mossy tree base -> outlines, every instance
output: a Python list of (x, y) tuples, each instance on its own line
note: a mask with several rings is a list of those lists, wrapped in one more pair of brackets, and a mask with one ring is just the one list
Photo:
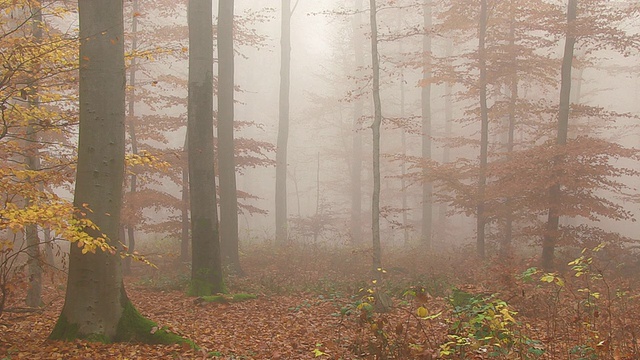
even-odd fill
[(128, 342), (152, 344), (187, 344), (196, 349), (196, 345), (190, 340), (170, 332), (163, 328), (159, 328), (156, 323), (142, 316), (128, 300), (124, 307), (123, 312), (118, 324), (115, 336), (111, 337), (104, 334), (80, 334), (78, 331), (78, 325), (69, 323), (66, 317), (62, 313), (49, 337), (50, 340), (56, 340), (71, 341), (77, 339), (107, 343), (116, 342)]
[(209, 296), (213, 294), (221, 293), (225, 293), (226, 291), (224, 284), (214, 284), (208, 281), (200, 279), (192, 279), (190, 282), (189, 287), (187, 291), (187, 296), (197, 296), (195, 297)]

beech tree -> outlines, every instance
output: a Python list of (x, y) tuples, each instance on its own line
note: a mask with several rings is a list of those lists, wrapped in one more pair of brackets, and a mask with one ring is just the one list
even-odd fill
[[(421, 152), (424, 159), (431, 159), (431, 140), (432, 136), (431, 111), (431, 81), (432, 33), (432, 0), (425, 0), (423, 7), (423, 23), (425, 32), (422, 39), (423, 63), (423, 85), (421, 91), (422, 140), (422, 148)], [(423, 245), (429, 250), (432, 245), (432, 219), (433, 215), (432, 192), (433, 190), (431, 181), (424, 181), (422, 188), (422, 217), (421, 236)], [(428, 174), (424, 174), (426, 179)]]
[(280, 51), (281, 57), (280, 78), (278, 134), (276, 152), (276, 179), (275, 200), (276, 242), (280, 244), (285, 243), (288, 239), (287, 219), (288, 215), (287, 204), (287, 152), (289, 127), (290, 89), (290, 67), (291, 41), (290, 36), (291, 17), (293, 13), (290, 0), (282, 0), (281, 7), (281, 36), (280, 43), (281, 47)]
[(124, 174), (125, 144), (125, 80), (123, 11), (122, 2), (98, 2), (90, 0), (80, 0), (78, 4), (80, 27), (80, 81), (79, 85), (80, 123), (78, 149), (78, 160), (74, 201), (77, 219), (88, 219), (100, 228), (83, 228), (91, 238), (101, 239), (110, 246), (91, 251), (79, 243), (70, 249), (67, 286), (63, 310), (49, 338), (67, 340), (78, 338), (107, 341), (177, 342), (181, 339), (163, 331), (152, 333), (151, 328), (156, 325), (140, 315), (128, 299), (123, 283), (121, 262), (115, 251), (119, 237), (120, 215)]
[(220, 228), (221, 244), (224, 256), (232, 272), (242, 274), (239, 257), (238, 220), (238, 204), (236, 184), (236, 172), (234, 144), (234, 93), (235, 87), (234, 78), (234, 47), (233, 34), (234, 0), (219, 1), (217, 36), (218, 64), (218, 110), (217, 114), (218, 136), (218, 160), (220, 187)]
[(192, 245), (192, 263), (191, 282), (189, 291), (190, 295), (210, 295), (224, 291), (219, 235), (214, 165), (213, 120), (213, 52), (212, 3), (208, 0), (190, 0), (188, 7), (189, 45), (189, 84), (188, 107), (187, 141), (189, 169), (189, 185)]
[(371, 39), (372, 77), (372, 89), (374, 108), (374, 118), (372, 126), (373, 140), (372, 146), (373, 150), (373, 182), (372, 205), (372, 234), (373, 256), (373, 270), (376, 271), (382, 267), (381, 256), (380, 229), (380, 134), (382, 119), (382, 109), (380, 95), (380, 70), (378, 48), (377, 9), (376, 4), (376, 0), (370, 0), (370, 17)]

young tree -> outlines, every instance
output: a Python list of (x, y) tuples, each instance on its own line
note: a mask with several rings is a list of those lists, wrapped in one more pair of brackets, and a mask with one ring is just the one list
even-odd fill
[[(362, 173), (363, 151), (363, 143), (362, 134), (360, 130), (360, 122), (364, 112), (364, 100), (362, 96), (358, 96), (354, 101), (353, 108), (352, 144), (351, 167), (351, 200), (350, 223), (350, 236), (353, 244), (362, 242)], [(363, 8), (363, 0), (355, 0), (354, 12), (352, 23), (353, 34), (352, 38), (354, 53), (356, 71), (360, 71), (364, 66), (364, 38), (361, 28), (363, 22), (361, 12)]]
[[(567, 26), (561, 74), (561, 84), (557, 128), (556, 145), (563, 146), (567, 144), (568, 126), (570, 108), (571, 90), (571, 76), (574, 50), (574, 46), (576, 41), (575, 28), (575, 23), (577, 16), (577, 0), (569, 0), (567, 11)], [(554, 267), (554, 252), (559, 224), (560, 212), (559, 214), (561, 184), (557, 182), (551, 185), (549, 189), (549, 205), (547, 227), (543, 240), (542, 247), (542, 267), (547, 271), (552, 271)], [(554, 172), (562, 172), (562, 157), (557, 157), (553, 162)]]
[(124, 175), (125, 143), (125, 77), (123, 7), (122, 2), (79, 0), (78, 5), (80, 28), (80, 88), (80, 122), (77, 171), (74, 201), (78, 221), (87, 219), (100, 228), (84, 228), (85, 233), (94, 239), (102, 239), (110, 246), (92, 250), (81, 246), (71, 246), (65, 304), (50, 338), (68, 340), (79, 338), (106, 341), (174, 342), (178, 339), (163, 332), (152, 334), (151, 330), (154, 324), (141, 316), (135, 309), (126, 295), (122, 277), (121, 261), (115, 250), (119, 239), (120, 215)]
[(478, 28), (478, 50), (479, 86), (481, 129), (480, 150), (480, 162), (478, 175), (477, 196), (477, 208), (476, 212), (477, 218), (477, 254), (480, 259), (484, 259), (485, 255), (485, 227), (486, 223), (485, 206), (485, 194), (486, 190), (489, 136), (489, 120), (487, 100), (487, 62), (486, 41), (488, 14), (487, 0), (481, 0)]
[(281, 56), (280, 79), (279, 108), (279, 114), (278, 133), (276, 153), (276, 180), (275, 199), (276, 243), (280, 244), (284, 244), (288, 238), (287, 219), (288, 215), (287, 204), (287, 187), (286, 183), (287, 175), (287, 150), (289, 131), (290, 87), (291, 36), (290, 32), (291, 22), (291, 17), (295, 8), (291, 10), (291, 0), (282, 0), (281, 17)]
[(189, 45), (189, 84), (187, 137), (188, 141), (189, 181), (192, 245), (192, 264), (191, 283), (189, 291), (190, 295), (208, 295), (224, 291), (219, 237), (214, 164), (213, 121), (213, 52), (212, 3), (208, 0), (190, 0), (188, 7)]
[[(431, 159), (431, 140), (432, 136), (431, 129), (431, 76), (432, 18), (432, 0), (425, 0), (423, 7), (423, 23), (425, 33), (422, 38), (423, 54), (423, 61), (422, 78), (424, 83), (421, 92), (422, 137), (422, 155), (423, 159)], [(422, 221), (421, 232), (422, 244), (429, 250), (432, 245), (432, 221), (433, 213), (432, 194), (433, 190), (431, 181), (424, 181), (422, 187)], [(426, 179), (428, 174), (424, 174)]]
[(374, 109), (374, 120), (372, 125), (373, 141), (372, 145), (373, 151), (373, 179), (372, 210), (372, 234), (373, 256), (373, 270), (376, 271), (382, 266), (381, 257), (380, 228), (380, 134), (382, 118), (382, 111), (380, 95), (380, 69), (378, 47), (377, 13), (376, 0), (370, 0), (370, 17), (371, 37), (372, 79), (372, 86)]

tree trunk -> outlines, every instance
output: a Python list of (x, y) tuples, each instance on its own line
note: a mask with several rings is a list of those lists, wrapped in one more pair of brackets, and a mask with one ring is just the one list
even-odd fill
[[(431, 75), (431, 33), (424, 33), (423, 38), (423, 80), (426, 83), (422, 85), (421, 95), (422, 129), (422, 147), (421, 152), (422, 158), (426, 160), (431, 159), (431, 85), (430, 81)], [(432, 200), (432, 193), (433, 189), (431, 181), (423, 181), (422, 188), (422, 220), (421, 233), (422, 245), (429, 251), (432, 245), (432, 219), (433, 215)], [(431, 32), (432, 22), (432, 9), (431, 0), (426, 0), (423, 9), (423, 19), (425, 32)], [(427, 177), (426, 169), (423, 177)]]
[[(444, 139), (448, 139), (451, 135), (452, 131), (453, 107), (452, 83), (448, 81), (445, 83), (444, 106)], [(447, 203), (441, 202), (438, 206), (438, 218), (437, 222), (439, 231), (438, 233), (441, 240), (439, 241), (447, 241), (447, 212), (448, 208)], [(443, 146), (442, 162), (447, 164), (450, 160), (451, 151), (449, 146)], [(453, 42), (449, 39), (446, 45), (445, 58), (451, 58), (453, 51)]]
[[(516, 113), (518, 97), (518, 71), (517, 54), (515, 32), (517, 11), (517, 5), (515, 0), (511, 0), (510, 7), (511, 12), (510, 17), (510, 22), (509, 43), (511, 54), (511, 64), (512, 70), (510, 81), (508, 118), (507, 131), (507, 157), (510, 158), (514, 148), (514, 137), (516, 121)], [(512, 199), (508, 197), (505, 202), (506, 215), (505, 216), (505, 232), (501, 244), (500, 251), (502, 256), (507, 256), (511, 253), (513, 232), (514, 212)]]
[[(577, 0), (569, 0), (567, 11), (567, 30), (564, 51), (561, 73), (561, 83), (559, 107), (556, 144), (561, 147), (567, 144), (569, 114), (570, 110), (572, 65), (574, 52), (575, 36), (573, 32), (574, 24), (577, 14)], [(557, 182), (549, 188), (549, 205), (547, 225), (542, 246), (542, 266), (545, 271), (553, 271), (554, 267), (554, 255), (558, 234), (560, 213), (559, 213), (561, 189), (561, 184)], [(554, 159), (554, 172), (558, 173), (562, 171), (563, 157), (558, 157)]]
[[(27, 306), (34, 307), (38, 307), (42, 305), (42, 267), (44, 263), (40, 249), (40, 240), (38, 234), (38, 229), (36, 224), (30, 224), (25, 227), (25, 236), (27, 248), (28, 262), (28, 287), (26, 299)], [(40, 168), (40, 158), (38, 148), (38, 140), (34, 124), (34, 120), (30, 120), (27, 130), (26, 139), (26, 154), (25, 159), (26, 165), (29, 170), (38, 171)], [(32, 35), (35, 43), (40, 43), (43, 35), (42, 30), (42, 9), (37, 6), (32, 11)], [(36, 108), (39, 106), (39, 102), (36, 83), (33, 88), (29, 97), (29, 105)], [(26, 199), (26, 206), (30, 205), (30, 199)]]
[(192, 244), (192, 270), (189, 294), (197, 296), (214, 294), (224, 291), (219, 236), (214, 164), (213, 129), (213, 45), (212, 22), (212, 2), (208, 0), (190, 0), (188, 8), (189, 43), (188, 117), (187, 134), (188, 139), (189, 183)]
[(479, 81), (481, 128), (480, 153), (480, 160), (477, 190), (478, 195), (477, 212), (477, 254), (480, 259), (485, 259), (485, 227), (486, 223), (485, 212), (485, 202), (486, 174), (488, 159), (488, 117), (487, 94), (487, 77), (486, 54), (487, 9), (487, 0), (481, 0), (481, 5), (479, 21), (479, 45), (478, 49), (479, 69), (480, 76)]
[[(131, 143), (131, 148), (132, 154), (138, 154), (138, 147), (136, 133), (135, 103), (136, 101), (135, 97), (136, 75), (137, 65), (136, 58), (134, 55), (131, 60), (131, 64), (129, 70), (129, 89), (128, 116), (129, 117), (128, 130)], [(131, 31), (132, 41), (131, 49), (134, 54), (137, 49), (137, 44), (138, 0), (132, 0), (132, 27)], [(128, 205), (132, 211), (135, 207), (137, 187), (137, 182), (136, 169), (134, 168), (130, 178), (130, 200)], [(128, 223), (127, 228), (128, 250), (132, 254), (135, 249), (135, 224)], [(124, 273), (128, 275), (131, 271), (131, 258), (127, 256), (124, 260)]]
[(291, 13), (290, 4), (290, 0), (282, 0), (281, 19), (281, 57), (280, 80), (279, 107), (279, 118), (276, 157), (276, 184), (275, 195), (276, 243), (282, 245), (288, 241), (287, 208), (287, 149), (289, 128), (290, 72), (290, 58), (291, 54), (290, 29)]
[[(80, 119), (77, 172), (74, 196), (74, 205), (79, 211), (77, 216), (85, 216), (99, 227), (100, 231), (86, 230), (89, 235), (94, 237), (106, 235), (108, 242), (114, 246), (118, 244), (123, 190), (125, 143), (125, 83), (123, 3), (118, 1), (79, 0), (78, 4), (80, 31), (80, 42), (79, 93)], [(122, 279), (121, 258), (116, 255), (98, 250), (94, 253), (82, 254), (82, 249), (74, 244), (70, 247), (68, 279), (64, 307), (50, 338), (68, 340), (79, 338), (102, 341), (174, 342), (181, 340), (162, 331), (151, 334), (151, 328), (156, 325), (140, 315), (127, 298)]]
[(372, 126), (373, 138), (373, 179), (372, 210), (372, 235), (373, 257), (373, 270), (378, 274), (382, 265), (381, 260), (380, 226), (379, 222), (380, 214), (380, 133), (382, 118), (382, 114), (380, 94), (380, 72), (378, 48), (377, 15), (376, 0), (370, 0), (371, 50), (373, 78), (373, 85), (374, 119)]
[[(351, 210), (350, 231), (352, 244), (358, 244), (362, 242), (362, 168), (363, 154), (362, 135), (360, 131), (360, 121), (363, 115), (363, 110), (364, 106), (362, 97), (358, 97), (354, 102), (353, 115), (352, 140), (351, 193)], [(364, 60), (363, 37), (361, 33), (362, 19), (361, 11), (363, 7), (363, 0), (355, 0), (355, 9), (356, 13), (353, 19), (353, 43), (355, 55), (355, 61), (356, 71), (359, 72), (364, 65)]]
[(218, 157), (220, 188), (220, 238), (224, 257), (231, 271), (237, 274), (242, 274), (239, 255), (238, 220), (238, 208), (235, 163), (234, 134), (234, 65), (233, 30), (234, 0), (219, 1), (217, 37), (218, 53)]

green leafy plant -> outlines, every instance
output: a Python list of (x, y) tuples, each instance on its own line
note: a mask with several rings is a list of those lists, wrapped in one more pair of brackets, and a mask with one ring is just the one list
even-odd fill
[(453, 309), (452, 320), (450, 324), (450, 330), (447, 341), (440, 346), (440, 355), (445, 358), (454, 358), (471, 356), (476, 353), (486, 354), (490, 357), (512, 357), (516, 355), (523, 359), (532, 359), (542, 355), (545, 350), (540, 346), (540, 342), (529, 338), (519, 330), (520, 325), (514, 317), (518, 314), (510, 308), (506, 302), (498, 298), (496, 294), (479, 294), (475, 295), (458, 289), (454, 289), (448, 300)]

